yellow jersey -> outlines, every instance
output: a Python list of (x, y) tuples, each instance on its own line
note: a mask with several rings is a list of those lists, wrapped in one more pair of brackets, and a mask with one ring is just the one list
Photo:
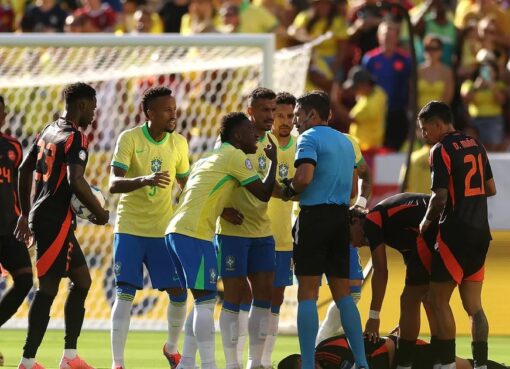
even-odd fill
[(193, 167), (186, 185), (182, 194), (174, 215), (166, 229), (166, 233), (177, 233), (204, 240), (213, 241), (217, 219), (221, 214), (234, 189), (240, 186), (244, 186), (260, 178), (259, 177), (250, 160), (244, 152), (227, 143), (223, 143), (212, 155), (197, 161)]
[[(276, 251), (292, 251), (293, 247), (292, 228), (292, 221), (293, 201), (284, 201), (278, 198), (272, 197), (268, 204), (267, 213), (271, 222), (272, 231), (275, 241)], [(278, 146), (277, 154), (278, 160), (278, 165), (276, 175), (277, 182), (281, 184), (283, 179), (288, 178), (293, 178), (296, 171), (294, 165), (296, 149), (296, 138), (291, 135), (289, 143), (285, 146)]]
[[(235, 225), (221, 218), (219, 223), (218, 234), (230, 236), (246, 237), (251, 238), (266, 237), (272, 235), (271, 224), (267, 211), (268, 203), (261, 201), (252, 194), (246, 188), (239, 188), (233, 191), (231, 198), (225, 207), (231, 207), (243, 214), (244, 218), (242, 225)], [(265, 153), (264, 149), (269, 143), (268, 134), (274, 142), (278, 142), (276, 138), (270, 133), (266, 133), (257, 143), (257, 152), (254, 154), (248, 154), (247, 156), (253, 164), (259, 176), (262, 180), (265, 178), (269, 168), (270, 162)]]
[(387, 105), (387, 96), (383, 89), (378, 86), (374, 86), (373, 92), (369, 95), (359, 97), (355, 105), (350, 112), (350, 116), (355, 120), (351, 124), (349, 130), (349, 134), (355, 137), (361, 147), (362, 151), (382, 146), (384, 137), (386, 109)]
[[(503, 111), (502, 106), (495, 99), (492, 91), (490, 88), (486, 88), (475, 90), (473, 80), (466, 80), (461, 86), (461, 94), (466, 94), (472, 92), (474, 93), (474, 98), (468, 105), (468, 110), (469, 114), (472, 118), (487, 117), (494, 117), (502, 115)], [(496, 81), (496, 87), (501, 90), (504, 90), (505, 86), (504, 82)]]
[(155, 172), (168, 171), (170, 176), (170, 184), (165, 188), (145, 186), (131, 192), (121, 194), (117, 209), (117, 214), (114, 232), (146, 237), (163, 237), (167, 226), (173, 213), (172, 202), (172, 189), (175, 177), (185, 177), (189, 174), (188, 145), (186, 139), (181, 135), (175, 132), (166, 134), (162, 140), (157, 142), (150, 136), (147, 123), (140, 126), (124, 131), (118, 139), (111, 165), (126, 170), (125, 178), (132, 178), (150, 175)]
[[(411, 154), (410, 165), (407, 184), (404, 192), (410, 192), (430, 194), (431, 190), (431, 181), (429, 161), (430, 149), (430, 145), (424, 145), (423, 147), (415, 151)], [(401, 168), (399, 182), (402, 182), (405, 174), (406, 167), (404, 163)]]

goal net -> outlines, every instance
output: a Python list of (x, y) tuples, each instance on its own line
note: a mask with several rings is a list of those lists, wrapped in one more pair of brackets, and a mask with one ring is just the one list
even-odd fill
[[(296, 95), (303, 93), (311, 48), (310, 44), (274, 52), (272, 36), (206, 36), (183, 37), (175, 36), (141, 37), (89, 36), (3, 36), (0, 42), (0, 94), (4, 97), (8, 113), (4, 131), (18, 138), (26, 151), (37, 132), (60, 115), (64, 108), (61, 90), (70, 82), (83, 81), (91, 83), (97, 91), (96, 120), (87, 132), (89, 140), (89, 160), (86, 173), (87, 180), (107, 193), (109, 166), (117, 138), (123, 130), (141, 124), (145, 118), (139, 104), (144, 90), (152, 86), (163, 85), (172, 89), (177, 100), (178, 114), (177, 130), (189, 140), (191, 162), (213, 148), (218, 132), (220, 118), (227, 112), (245, 110), (246, 96), (257, 86), (264, 85), (278, 91), (287, 91)], [(93, 284), (86, 303), (86, 316), (85, 327), (109, 329), (110, 309), (115, 297), (114, 276), (112, 267), (113, 219), (108, 226), (102, 228), (80, 220), (76, 233), (90, 266)], [(168, 302), (166, 294), (150, 289), (150, 282), (146, 276), (144, 290), (137, 293), (133, 306), (132, 327), (142, 329), (166, 329), (166, 309)], [(50, 327), (63, 327), (64, 304), (67, 293), (67, 282), (63, 282), (52, 309)], [(7, 323), (7, 327), (26, 327), (29, 302), (33, 297), (33, 290), (16, 315)], [(115, 215), (118, 196), (109, 196), (108, 206), (112, 219)], [(282, 320), (287, 315), (295, 323), (294, 306), (290, 298), (287, 314), (282, 310)], [(0, 279), (0, 298), (11, 282), (9, 276)]]

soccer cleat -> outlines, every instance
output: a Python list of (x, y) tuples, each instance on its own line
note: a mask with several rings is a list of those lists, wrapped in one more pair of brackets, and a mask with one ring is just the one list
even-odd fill
[(69, 359), (65, 357), (62, 357), (59, 367), (61, 369), (95, 369), (78, 356), (77, 356), (73, 359)]
[[(36, 362), (32, 367), (31, 369), (46, 369), (43, 366)], [(26, 369), (25, 364), (24, 366), (21, 362), (18, 367), (18, 369)]]
[(171, 369), (176, 369), (181, 359), (181, 355), (178, 352), (173, 354), (169, 353), (166, 348), (166, 342), (163, 347), (163, 353), (167, 360)]

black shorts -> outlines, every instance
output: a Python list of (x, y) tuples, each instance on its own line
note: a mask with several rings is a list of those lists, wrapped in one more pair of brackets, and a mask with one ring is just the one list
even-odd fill
[(33, 232), (37, 248), (37, 259), (36, 263), (37, 273), (39, 278), (47, 274), (60, 278), (66, 276), (70, 270), (86, 265), (86, 260), (79, 244), (74, 234), (74, 230), (71, 224), (70, 213), (63, 223), (58, 225), (45, 223), (37, 223), (35, 222), (30, 225)]
[(17, 240), (13, 234), (6, 235), (0, 235), (0, 263), (2, 266), (4, 268), (12, 274), (15, 271), (19, 270), (23, 268), (30, 268), (32, 267), (30, 258), (27, 247), (24, 243)]
[(293, 256), (295, 267), (295, 275), (300, 276), (318, 276), (325, 274), (332, 277), (349, 278), (350, 253), (349, 248), (350, 239), (349, 228), (349, 210), (347, 206), (333, 205), (318, 205), (314, 206), (302, 206), (300, 213), (293, 230), (294, 243)]
[(436, 249), (432, 256), (431, 280), (435, 282), (440, 282), (455, 281), (458, 285), (465, 281), (474, 281), (481, 282), (484, 278), (484, 267), (486, 256), (490, 242), (490, 234), (474, 228), (463, 225), (461, 226), (454, 223), (441, 225), (437, 238)]
[(415, 237), (415, 247), (410, 251), (403, 254), (406, 267), (406, 273), (405, 286), (412, 286), (425, 285), (430, 283), (431, 268), (433, 251), (434, 250), (435, 238), (437, 234), (437, 229), (429, 229), (424, 236), (419, 236)]

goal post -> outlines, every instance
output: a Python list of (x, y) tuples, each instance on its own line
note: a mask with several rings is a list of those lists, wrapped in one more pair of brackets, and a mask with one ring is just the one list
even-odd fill
[[(3, 130), (19, 139), (26, 153), (36, 134), (48, 123), (56, 119), (64, 110), (62, 91), (66, 84), (79, 81), (89, 82), (97, 91), (96, 120), (86, 131), (89, 141), (89, 160), (85, 174), (88, 181), (107, 193), (109, 166), (117, 139), (122, 131), (140, 124), (145, 120), (140, 104), (143, 93), (149, 87), (163, 85), (172, 89), (177, 103), (177, 131), (185, 136), (189, 142), (191, 162), (213, 149), (217, 137), (221, 116), (231, 111), (245, 111), (247, 95), (256, 87), (262, 86), (299, 95), (303, 94), (313, 46), (328, 37), (328, 34), (312, 43), (275, 51), (273, 35), (227, 35), (211, 34), (191, 36), (167, 35), (136, 35), (120, 36), (100, 34), (1, 34), (0, 39), (0, 94), (4, 97), (7, 110), (6, 124)], [(114, 272), (112, 265), (113, 233), (113, 218), (109, 226), (99, 227), (80, 220), (76, 232), (89, 266), (93, 282), (86, 304), (85, 328), (109, 329), (110, 309), (115, 297)], [(146, 288), (137, 293), (133, 306), (132, 329), (166, 329), (166, 308), (168, 299), (165, 293)], [(66, 294), (66, 283), (62, 284), (52, 309), (50, 327), (59, 328), (63, 326), (63, 310)], [(27, 300), (5, 327), (26, 327), (29, 302), (33, 297), (32, 291)], [(107, 203), (112, 219), (115, 215), (118, 196), (110, 196)], [(0, 298), (12, 280), (0, 277)], [(295, 320), (295, 305), (288, 305), (288, 314), (282, 309), (283, 315)], [(144, 281), (145, 287), (151, 287), (147, 276)]]

